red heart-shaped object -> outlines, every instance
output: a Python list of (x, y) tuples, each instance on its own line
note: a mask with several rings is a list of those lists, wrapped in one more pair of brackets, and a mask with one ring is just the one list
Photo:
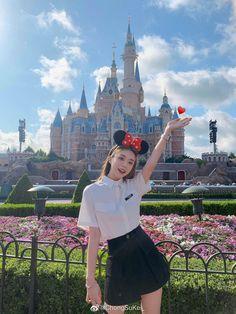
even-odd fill
[(183, 114), (186, 110), (184, 107), (180, 106), (178, 106), (178, 112), (179, 114)]

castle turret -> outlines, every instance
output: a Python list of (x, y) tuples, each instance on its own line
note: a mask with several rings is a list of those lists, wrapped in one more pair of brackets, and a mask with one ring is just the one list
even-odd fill
[(124, 49), (124, 53), (122, 57), (123, 57), (124, 63), (124, 76), (123, 83), (124, 87), (128, 87), (129, 83), (129, 81), (134, 79), (134, 63), (137, 57), (135, 44), (133, 38), (132, 39), (132, 34), (130, 30), (130, 21), (128, 24), (128, 29), (126, 37), (126, 41)]
[(58, 155), (61, 156), (61, 146), (62, 128), (62, 120), (61, 115), (59, 109), (58, 109), (57, 113), (53, 122), (51, 125), (50, 132), (50, 142), (51, 144), (50, 151), (52, 151)]
[(71, 102), (69, 102), (69, 104), (67, 112), (67, 116), (73, 115), (72, 109), (71, 106)]
[(138, 61), (136, 62), (135, 71), (135, 78), (137, 82), (142, 82), (140, 81), (140, 77), (139, 70)]
[(116, 78), (117, 76), (117, 69), (115, 59), (115, 51), (114, 49), (116, 48), (114, 44), (113, 46), (112, 60), (111, 71), (111, 78)]
[(162, 118), (163, 124), (162, 122), (163, 132), (167, 124), (172, 118), (172, 110), (168, 102), (168, 98), (166, 94), (166, 92), (165, 91), (163, 99), (163, 103), (160, 109), (159, 110), (160, 114), (160, 118)]
[(84, 86), (83, 89), (81, 97), (80, 104), (80, 105), (77, 112), (77, 115), (80, 117), (88, 118), (89, 110), (88, 110), (86, 98), (85, 93)]

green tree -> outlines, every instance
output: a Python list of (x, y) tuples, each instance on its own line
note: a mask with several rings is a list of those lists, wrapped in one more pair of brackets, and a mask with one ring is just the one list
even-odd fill
[(17, 182), (15, 186), (9, 195), (5, 203), (25, 204), (29, 204), (33, 203), (32, 197), (31, 193), (27, 192), (32, 186), (32, 184), (27, 174), (24, 174)]
[(229, 159), (235, 159), (236, 157), (236, 156), (232, 151), (229, 155)]
[(47, 156), (46, 152), (45, 152), (41, 149), (40, 149), (36, 152), (36, 156), (39, 158), (43, 158)]
[(185, 159), (193, 159), (189, 156), (185, 155), (180, 155), (182, 156), (174, 156), (169, 158), (164, 161), (167, 163), (180, 163)]
[(33, 149), (29, 146), (22, 152), (26, 152), (35, 153)]
[(85, 169), (80, 177), (75, 190), (73, 195), (72, 202), (72, 203), (76, 203), (81, 202), (82, 198), (83, 191), (86, 186), (90, 184), (91, 184), (91, 180), (90, 180), (88, 175), (86, 171)]

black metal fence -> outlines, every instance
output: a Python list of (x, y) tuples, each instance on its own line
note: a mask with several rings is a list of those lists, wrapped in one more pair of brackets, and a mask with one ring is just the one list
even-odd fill
[[(0, 294), (0, 313), (8, 314), (7, 310), (4, 306), (4, 297), (6, 282), (5, 283), (6, 271), (6, 264), (8, 260), (13, 259), (30, 261), (30, 284), (28, 298), (28, 313), (33, 314), (37, 305), (38, 300), (37, 295), (37, 271), (40, 264), (45, 262), (62, 263), (66, 264), (65, 271), (65, 296), (64, 300), (65, 304), (63, 313), (67, 314), (71, 312), (70, 309), (68, 290), (69, 270), (70, 265), (82, 265), (86, 266), (86, 252), (87, 246), (80, 241), (77, 237), (70, 235), (60, 237), (55, 242), (43, 241), (39, 241), (36, 235), (29, 240), (22, 240), (16, 239), (10, 232), (0, 232), (0, 247), (1, 269)], [(177, 272), (200, 273), (204, 274), (205, 298), (205, 313), (209, 313), (209, 291), (208, 279), (210, 274), (236, 275), (236, 252), (223, 252), (218, 246), (206, 242), (202, 242), (194, 245), (188, 249), (183, 248), (180, 244), (172, 241), (162, 241), (155, 244), (161, 252), (171, 250), (172, 254), (168, 259), (171, 274)], [(102, 269), (105, 265), (103, 262), (107, 249), (104, 249), (99, 252), (97, 265), (98, 269), (98, 281), (101, 281)], [(221, 270), (211, 269), (211, 261), (217, 257), (222, 261), (222, 265)], [(192, 268), (190, 259), (195, 256), (202, 262), (202, 267), (198, 269)], [(171, 278), (168, 284), (168, 313), (175, 313), (171, 307)], [(208, 248), (213, 253), (205, 259), (198, 250), (203, 246)], [(173, 266), (176, 256), (181, 256), (184, 261), (184, 267), (177, 267)], [(81, 250), (81, 258), (73, 261), (72, 254), (75, 250)], [(65, 242), (72, 240), (76, 243), (74, 247), (70, 249), (65, 247)], [(64, 255), (64, 259), (60, 259), (56, 257), (56, 251), (59, 247), (62, 251)], [(230, 256), (232, 261), (230, 268), (227, 264)], [(49, 255), (45, 246), (51, 249)], [(25, 247), (20, 247), (24, 243)]]

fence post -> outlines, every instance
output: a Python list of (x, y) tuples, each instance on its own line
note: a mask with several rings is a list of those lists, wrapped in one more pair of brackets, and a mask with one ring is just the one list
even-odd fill
[(29, 302), (29, 314), (34, 314), (35, 312), (36, 294), (37, 268), (37, 259), (38, 241), (38, 237), (34, 235), (32, 238), (31, 258), (30, 275), (30, 283)]

